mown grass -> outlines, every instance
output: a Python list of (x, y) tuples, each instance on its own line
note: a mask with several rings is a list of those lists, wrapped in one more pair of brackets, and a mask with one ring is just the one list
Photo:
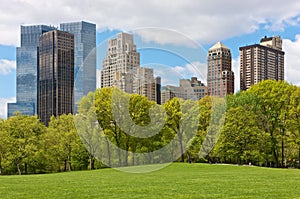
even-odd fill
[(0, 198), (7, 198), (11, 199), (16, 198), (87, 198), (282, 198), (300, 198), (300, 170), (294, 169), (277, 169), (243, 166), (221, 165), (197, 164), (185, 164), (175, 163), (163, 169), (154, 172), (143, 174), (136, 174), (123, 172), (112, 169), (105, 169), (93, 171), (85, 171), (38, 175), (8, 176), (0, 176)]

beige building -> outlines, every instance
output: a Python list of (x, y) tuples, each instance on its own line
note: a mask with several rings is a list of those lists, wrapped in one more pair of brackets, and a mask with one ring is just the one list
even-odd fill
[(102, 63), (101, 80), (101, 88), (106, 87), (118, 86), (121, 90), (129, 93), (133, 93), (134, 91), (133, 81), (134, 77), (133, 76), (137, 74), (137, 70), (140, 65), (140, 54), (136, 50), (136, 45), (134, 45), (133, 35), (125, 33), (119, 33), (116, 38), (110, 39), (108, 42), (108, 50), (105, 58)]
[(154, 74), (153, 69), (149, 68), (144, 68), (140, 67), (140, 55), (137, 51), (134, 42), (133, 35), (125, 33), (119, 33), (116, 38), (110, 39), (108, 42), (108, 50), (105, 58), (102, 63), (101, 80), (101, 88), (106, 87), (112, 87), (114, 86), (119, 88), (123, 91), (129, 93), (134, 93), (146, 96), (150, 101), (155, 101), (160, 104), (160, 83), (161, 82), (157, 83), (158, 78), (154, 78)]
[(227, 95), (227, 94), (231, 94), (234, 93), (234, 74), (232, 70), (231, 61), (231, 54), (230, 49), (220, 42), (217, 42), (215, 45), (210, 48), (208, 53), (207, 68), (207, 81), (208, 95), (213, 96), (218, 96), (223, 97)]
[(240, 52), (240, 90), (247, 90), (251, 85), (256, 84), (264, 80), (270, 79), (275, 80), (284, 80), (284, 54), (285, 54), (282, 50), (282, 39), (278, 36), (274, 37), (265, 37), (261, 39), (260, 44), (256, 44), (242, 47), (239, 48)]
[(192, 79), (180, 79), (180, 85), (179, 87), (168, 85), (163, 87), (161, 93), (161, 103), (163, 104), (169, 100), (175, 97), (177, 97), (186, 100), (190, 100), (188, 99), (194, 100), (198, 100), (204, 97), (207, 93), (207, 87), (200, 81), (195, 77), (190, 78)]
[(139, 68), (138, 67), (137, 74), (135, 81), (136, 81), (135, 84), (134, 92), (140, 95), (145, 96), (151, 101), (156, 101), (156, 82), (154, 76), (153, 69), (151, 68), (141, 68), (143, 67)]

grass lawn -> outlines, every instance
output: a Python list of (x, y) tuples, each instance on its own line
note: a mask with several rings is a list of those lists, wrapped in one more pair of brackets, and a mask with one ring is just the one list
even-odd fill
[(43, 198), (73, 198), (133, 198), (273, 198), (289, 198), (300, 198), (300, 170), (295, 169), (276, 169), (242, 166), (198, 164), (186, 164), (175, 163), (163, 169), (149, 173), (143, 174), (137, 174), (122, 172), (112, 169), (105, 169), (93, 171), (85, 171), (38, 175), (8, 176), (0, 176), (0, 198)]

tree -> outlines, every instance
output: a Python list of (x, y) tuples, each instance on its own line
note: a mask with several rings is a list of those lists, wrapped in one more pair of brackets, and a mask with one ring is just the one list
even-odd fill
[(79, 161), (75, 158), (72, 158), (73, 151), (76, 147), (76, 149), (82, 149), (80, 152), (85, 154), (84, 147), (77, 145), (82, 145), (81, 141), (78, 135), (75, 127), (73, 115), (71, 114), (64, 114), (57, 117), (52, 116), (50, 121), (48, 129), (47, 134), (45, 138), (47, 146), (47, 152), (50, 157), (56, 162), (56, 169), (63, 161), (63, 171), (68, 171), (66, 170), (73, 171), (72, 165), (72, 161)]
[(90, 165), (89, 167), (91, 170), (95, 169), (95, 161), (97, 157), (101, 157), (102, 150), (101, 147), (104, 137), (100, 134), (103, 133), (103, 132), (99, 125), (97, 121), (96, 110), (96, 108), (94, 102), (94, 93), (90, 92), (89, 94), (81, 99), (79, 103), (79, 114), (75, 116), (75, 123), (77, 131), (85, 147), (87, 148), (89, 157), (89, 161)]
[(37, 116), (25, 116), (20, 114), (16, 114), (16, 115), (9, 118), (7, 120), (5, 123), (5, 128), (9, 134), (11, 138), (10, 157), (13, 164), (16, 165), (18, 173), (21, 175), (22, 173), (22, 168), (24, 169), (24, 173), (28, 173), (28, 166), (33, 170), (35, 169), (33, 163), (37, 161), (35, 154), (39, 151), (39, 144), (40, 137), (45, 131), (45, 127), (39, 120)]
[(293, 93), (291, 97), (291, 107), (289, 111), (288, 121), (288, 125), (290, 132), (289, 142), (293, 144), (297, 150), (298, 156), (298, 167), (300, 170), (300, 87), (297, 87), (297, 88)]
[(261, 113), (257, 121), (260, 123), (260, 127), (265, 131), (263, 132), (270, 134), (271, 144), (271, 150), (275, 167), (279, 167), (279, 154), (281, 149), (281, 166), (285, 166), (283, 164), (285, 158), (284, 155), (284, 143), (286, 139), (287, 119), (286, 119), (289, 108), (291, 103), (290, 98), (295, 88), (295, 87), (283, 81), (265, 80), (256, 85), (254, 85), (246, 91), (252, 94), (257, 96), (261, 99), (260, 102)]

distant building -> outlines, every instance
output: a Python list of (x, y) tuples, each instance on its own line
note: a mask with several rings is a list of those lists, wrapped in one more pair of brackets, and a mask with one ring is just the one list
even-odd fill
[(88, 22), (80, 21), (82, 22), (78, 22), (64, 23), (60, 24), (60, 30), (68, 32), (74, 34), (74, 79), (75, 83), (74, 90), (74, 111), (76, 114), (78, 107), (78, 103), (82, 97), (87, 95), (90, 92), (94, 92), (96, 88), (96, 25)]
[(155, 100), (157, 104), (161, 104), (161, 76), (160, 78), (159, 76), (155, 78), (155, 82), (156, 86), (155, 85), (156, 93), (156, 100)]
[(133, 35), (125, 33), (119, 33), (116, 38), (110, 39), (108, 42), (108, 50), (105, 58), (102, 63), (101, 80), (101, 88), (106, 87), (117, 87), (121, 90), (128, 93), (132, 93), (139, 94), (146, 97), (151, 101), (156, 101), (159, 105), (160, 101), (160, 85), (161, 81), (160, 77), (154, 77), (154, 73), (152, 68), (146, 68), (140, 67), (140, 55), (137, 51), (134, 42)]
[(156, 82), (154, 77), (153, 70), (152, 68), (145, 68), (141, 67), (137, 69), (137, 75), (135, 79), (135, 84), (134, 82), (135, 87), (134, 89), (135, 93), (139, 94), (140, 95), (145, 96), (151, 101), (156, 101)]
[(270, 79), (275, 80), (284, 80), (284, 54), (285, 54), (282, 50), (282, 38), (275, 36), (277, 37), (265, 37), (261, 39), (260, 44), (255, 44), (247, 46), (241, 47), (239, 48), (240, 52), (240, 90), (247, 90), (251, 85), (256, 84), (264, 80)]
[(213, 96), (218, 96), (223, 97), (229, 94), (233, 94), (234, 92), (234, 74), (232, 70), (231, 61), (232, 61), (230, 49), (220, 42), (219, 42), (209, 49), (208, 55), (207, 66), (208, 64), (207, 70), (208, 68), (207, 75), (207, 83), (208, 95)]
[(169, 100), (175, 97), (177, 97), (186, 100), (198, 100), (203, 98), (207, 93), (207, 87), (200, 81), (195, 77), (192, 77), (191, 80), (187, 79), (180, 79), (180, 85), (179, 87), (167, 85), (162, 87), (161, 96), (161, 103), (163, 104)]
[(122, 91), (130, 93), (134, 93), (134, 88), (133, 83), (134, 77), (137, 73), (137, 69), (139, 68), (140, 64), (140, 54), (136, 50), (136, 46), (133, 40), (133, 35), (125, 33), (119, 33), (116, 38), (110, 39), (108, 42), (108, 50), (105, 58), (102, 63), (101, 80), (101, 88), (105, 87), (109, 87), (116, 86), (122, 90)]
[(39, 39), (39, 57), (38, 80), (38, 116), (45, 125), (48, 125), (51, 116), (58, 116), (62, 114), (73, 113), (74, 91), (74, 35), (67, 32), (57, 30), (53, 30), (42, 35)]
[(43, 25), (34, 25), (30, 26), (21, 26), (21, 46), (16, 48), (16, 103), (8, 103), (7, 108), (7, 117), (14, 115), (15, 111), (25, 115), (35, 115), (37, 112), (37, 77), (38, 57), (37, 53), (38, 41), (39, 37), (44, 33), (55, 29), (54, 27)]

